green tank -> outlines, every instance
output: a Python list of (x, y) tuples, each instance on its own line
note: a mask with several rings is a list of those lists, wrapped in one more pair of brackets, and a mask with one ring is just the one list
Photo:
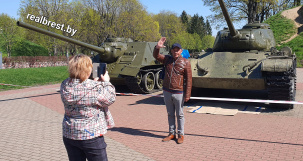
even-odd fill
[[(153, 50), (157, 42), (142, 42), (134, 41), (128, 38), (108, 38), (100, 47), (89, 44), (58, 34), (33, 26), (19, 21), (18, 20), (17, 25), (52, 37), (84, 47), (94, 51), (98, 52), (98, 55), (92, 58), (93, 62), (93, 69), (92, 73), (91, 78), (97, 77), (97, 70), (100, 63), (107, 63), (107, 70), (111, 78), (111, 82), (115, 85), (127, 85), (130, 90), (135, 93), (149, 93), (153, 91), (162, 88), (162, 80), (160, 77), (162, 71), (163, 65), (156, 61), (153, 57)], [(165, 49), (161, 49), (161, 54), (169, 54)]]
[[(218, 32), (214, 44), (213, 48), (205, 52), (193, 53), (189, 59), (191, 64), (193, 77), (192, 82), (193, 88), (207, 88), (226, 89), (249, 90), (266, 90), (268, 93), (268, 99), (273, 100), (283, 100), (294, 101), (295, 99), (296, 87), (296, 56), (289, 47), (282, 48), (279, 52), (275, 47), (276, 45), (272, 30), (271, 30), (269, 25), (264, 23), (253, 23), (245, 25), (242, 29), (236, 30), (231, 21), (225, 6), (223, 0), (219, 0), (221, 8), (228, 26), (229, 27)], [(293, 108), (294, 105), (272, 104), (274, 107), (285, 108)]]

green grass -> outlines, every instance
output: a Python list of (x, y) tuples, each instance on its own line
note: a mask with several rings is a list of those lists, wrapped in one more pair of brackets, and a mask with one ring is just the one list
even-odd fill
[[(68, 77), (68, 70), (66, 66), (63, 66), (59, 67), (54, 67), (34, 68), (30, 68), (10, 69), (0, 69), (0, 83), (17, 85), (26, 86), (35, 86), (51, 84), (60, 83), (65, 79)], [(0, 85), (0, 91), (14, 89), (18, 89), (23, 88), (25, 87), (18, 87), (12, 86)]]
[(287, 43), (283, 44), (279, 47), (279, 49), (283, 47), (287, 46), (291, 48), (294, 53), (295, 51), (295, 53), (297, 57), (297, 65), (298, 67), (302, 67), (303, 65), (303, 33), (300, 33), (299, 36), (298, 36), (291, 41)]
[(270, 25), (272, 30), (273, 30), (274, 35), (277, 45), (278, 46), (276, 46), (278, 50), (286, 46), (290, 47), (295, 54), (296, 52), (297, 60), (297, 67), (303, 67), (303, 35), (302, 33), (298, 36), (289, 42), (281, 44), (283, 43), (280, 42), (287, 40), (292, 36), (297, 33), (298, 29), (295, 26), (294, 22), (291, 20), (281, 16), (281, 12), (271, 17), (263, 23), (266, 23)]
[(273, 31), (275, 39), (277, 44), (279, 44), (283, 41), (287, 40), (292, 36), (297, 33), (297, 30), (293, 21), (284, 17), (281, 16), (281, 12), (271, 17), (263, 23), (268, 23)]
[(7, 53), (2, 53), (2, 57), (5, 58), (3, 57), (7, 57)]

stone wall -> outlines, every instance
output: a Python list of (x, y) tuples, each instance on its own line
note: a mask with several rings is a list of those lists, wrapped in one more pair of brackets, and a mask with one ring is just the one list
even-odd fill
[(67, 66), (69, 58), (68, 58), (64, 56), (38, 56), (34, 57), (28, 56), (19, 56), (17, 57), (5, 57), (3, 58), (2, 69), (17, 68), (36, 68), (41, 67), (60, 66)]

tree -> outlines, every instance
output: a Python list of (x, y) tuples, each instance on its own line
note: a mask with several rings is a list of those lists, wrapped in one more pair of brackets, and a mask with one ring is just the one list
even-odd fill
[(181, 18), (181, 22), (186, 25), (188, 24), (188, 17), (187, 13), (183, 10), (183, 11), (180, 17)]
[(116, 36), (121, 37), (132, 38), (133, 40), (146, 41), (158, 41), (161, 36), (160, 37), (159, 30), (159, 24), (157, 21), (153, 20), (151, 14), (150, 16), (144, 8), (143, 8), (141, 4), (136, 1), (129, 1), (124, 3), (127, 3), (123, 5), (125, 8), (119, 13), (119, 17), (115, 26), (116, 34)]
[(48, 56), (48, 50), (40, 45), (34, 43), (24, 39), (20, 39), (15, 42), (12, 49), (12, 55), (10, 56)]
[(98, 30), (98, 34), (95, 36), (98, 36), (98, 44), (100, 45), (109, 37), (113, 37), (116, 35), (115, 26), (116, 22), (117, 24), (117, 19), (120, 11), (122, 11), (122, 4), (125, 0), (120, 1), (118, 0), (102, 0), (98, 1), (94, 0), (83, 0), (84, 8), (94, 10), (100, 17), (100, 19), (98, 23), (98, 27), (96, 29)]
[(199, 14), (195, 14), (191, 19), (190, 21), (189, 28), (188, 32), (192, 34), (197, 33), (200, 37), (201, 40), (207, 33), (206, 25), (205, 24), (204, 19), (203, 17), (198, 15)]
[(160, 28), (159, 29), (160, 35), (167, 38), (167, 46), (173, 45), (172, 44), (171, 40), (173, 40), (175, 36), (179, 35), (179, 33), (181, 33), (186, 32), (186, 28), (182, 23), (180, 18), (174, 13), (167, 11), (161, 11), (161, 12), (153, 17), (159, 24)]
[[(269, 17), (278, 12), (287, 8), (291, 7), (289, 4), (290, 0), (281, 0), (277, 1), (273, 0), (241, 0), (235, 1), (229, 0), (225, 0), (225, 4), (228, 12), (231, 19), (234, 23), (240, 22), (246, 19), (248, 23), (251, 23), (257, 21), (263, 22), (265, 20)], [(204, 5), (207, 6), (211, 7), (211, 11), (215, 13), (215, 14), (209, 17), (213, 20), (212, 23), (217, 24), (217, 28), (223, 26), (221, 25), (226, 25), (225, 20), (223, 16), (222, 11), (217, 0), (204, 0)]]
[[(66, 34), (66, 32), (62, 30), (59, 30), (50, 26), (51, 25), (44, 25), (28, 19), (28, 14), (30, 14), (40, 18), (44, 17), (49, 21), (54, 22), (58, 24), (63, 24), (69, 20), (66, 18), (68, 11), (68, 0), (23, 0), (25, 1), (21, 1), (21, 6), (19, 10), (20, 14), (20, 17), (21, 21), (25, 22), (43, 29), (60, 34)], [(27, 39), (34, 42), (47, 48), (49, 52), (49, 54), (54, 53), (54, 55), (58, 55), (61, 51), (58, 50), (61, 49), (68, 43), (62, 41), (45, 35), (39, 34), (33, 31), (28, 31), (27, 29), (25, 38)]]
[[(159, 26), (146, 11), (143, 7), (138, 0), (104, 0), (100, 1), (92, 0), (83, 0), (84, 7), (90, 10), (94, 10), (99, 17), (98, 20), (98, 25), (92, 25), (97, 28), (98, 32), (96, 35), (98, 36), (98, 44), (100, 45), (104, 42), (106, 38), (111, 37), (123, 37), (130, 38), (138, 40), (147, 41), (152, 40), (154, 41), (160, 37), (158, 32), (159, 30)], [(95, 20), (92, 24), (96, 24)], [(87, 21), (92, 21), (91, 19)]]
[(18, 38), (21, 34), (21, 32), (20, 28), (16, 26), (16, 20), (13, 18), (12, 18), (6, 14), (2, 13), (1, 15), (0, 13), (0, 45), (3, 50), (8, 54), (8, 57), (10, 57), (12, 52), (12, 48), (14, 44), (18, 39)]
[[(83, 8), (83, 3), (80, 1), (73, 1), (69, 3), (69, 5), (65, 8), (64, 9), (64, 16), (62, 16), (64, 19), (64, 23), (73, 26), (73, 28), (77, 30), (76, 35), (75, 33), (72, 37), (71, 34), (67, 34), (66, 32), (62, 32), (63, 35), (80, 41), (92, 44), (97, 44), (97, 42), (94, 38), (96, 37), (96, 32), (97, 28), (93, 28), (95, 24), (88, 25), (84, 25), (85, 21), (89, 19), (84, 15), (87, 13), (87, 9)], [(71, 43), (64, 42), (63, 41), (62, 46), (59, 46), (59, 50), (63, 53), (67, 54), (68, 53), (72, 55), (79, 52), (84, 53), (85, 53), (84, 48), (81, 47)], [(94, 23), (99, 22), (97, 21), (93, 21)], [(86, 34), (89, 33), (91, 34)]]
[(212, 35), (212, 29), (210, 24), (208, 20), (207, 19), (205, 27), (206, 29), (206, 35)]
[[(25, 22), (43, 29), (76, 39), (91, 44), (100, 46), (109, 37), (117, 37), (124, 36), (143, 41), (156, 41), (160, 38), (159, 29), (159, 25), (146, 11), (139, 2), (138, 0), (79, 0), (70, 2), (67, 0), (23, 0), (20, 10), (21, 20)], [(37, 33), (33, 31), (27, 30), (26, 33), (26, 39), (30, 40), (47, 48), (50, 53), (54, 53), (56, 55), (64, 52), (68, 52), (72, 53), (80, 51), (81, 52), (88, 52), (89, 50), (54, 38)], [(75, 29), (77, 29), (77, 35), (71, 35), (63, 30), (61, 29), (54, 29), (48, 25), (44, 25), (28, 19), (28, 14), (34, 15), (37, 17), (45, 17), (50, 21), (62, 24), (71, 26)]]
[(294, 0), (294, 6), (298, 6), (301, 5), (301, 0)]
[(203, 37), (202, 42), (202, 49), (206, 50), (208, 48), (212, 48), (214, 43), (215, 39), (212, 35), (207, 35)]
[[(158, 21), (160, 26), (160, 31), (161, 35), (166, 37), (167, 38), (167, 42), (166, 46), (171, 46), (171, 44), (176, 43), (180, 43), (184, 49), (188, 49), (191, 52), (197, 51), (201, 51), (203, 48), (203, 44), (202, 39), (205, 35), (212, 34), (211, 27), (209, 23), (209, 22), (205, 24), (204, 18), (203, 17), (196, 14), (192, 17), (190, 19), (186, 25), (186, 18), (190, 18), (189, 17), (184, 10), (180, 16), (181, 17), (177, 17), (174, 13), (166, 11), (161, 11), (160, 13), (154, 16), (154, 19)], [(209, 42), (213, 44), (213, 41)]]
[[(203, 17), (196, 15), (195, 19), (197, 28), (192, 29), (195, 30), (189, 34), (187, 33), (188, 27), (191, 22), (188, 22), (190, 17), (183, 10), (181, 17), (178, 17), (175, 13), (163, 11), (159, 14), (155, 15), (148, 14), (146, 10), (141, 4), (139, 0), (78, 0), (74, 1), (62, 0), (23, 0), (20, 10), (21, 19), (22, 21), (46, 30), (60, 34), (80, 41), (99, 46), (101, 46), (108, 37), (123, 37), (141, 41), (158, 41), (161, 35), (167, 37), (167, 44), (169, 47), (171, 40), (180, 35), (186, 36), (186, 42), (197, 42), (196, 37), (198, 34), (200, 42), (202, 37), (210, 33), (211, 35), (211, 28), (205, 24)], [(76, 52), (88, 53), (91, 50), (44, 35), (30, 30), (26, 30), (25, 38), (48, 49), (49, 54), (59, 55), (67, 52), (72, 54)], [(44, 25), (29, 19), (28, 14), (34, 15), (37, 17), (46, 17), (48, 21), (56, 22), (57, 23), (71, 26), (78, 31), (74, 36), (66, 32), (62, 29), (56, 29), (48, 25)], [(188, 44), (189, 48), (194, 50), (194, 48)]]
[(180, 17), (181, 19), (182, 24), (186, 27), (186, 30), (188, 30), (189, 24), (189, 18), (186, 12), (185, 13), (184, 9)]
[(200, 51), (203, 49), (203, 44), (200, 38), (200, 37), (197, 33), (191, 34), (185, 31), (182, 32), (177, 34), (173, 34), (173, 39), (171, 39), (171, 43), (179, 43), (181, 44), (183, 49), (187, 49), (191, 52)]
[(88, 9), (84, 9), (83, 15), (79, 18), (79, 28), (80, 32), (78, 33), (79, 39), (80, 40), (90, 44), (101, 45), (102, 43), (105, 39), (103, 36), (104, 36), (106, 32), (104, 27), (103, 24), (103, 20), (101, 16), (96, 10), (90, 8)]

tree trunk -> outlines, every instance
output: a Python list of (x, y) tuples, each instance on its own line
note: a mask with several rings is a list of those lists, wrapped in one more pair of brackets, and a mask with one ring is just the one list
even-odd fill
[(252, 23), (257, 19), (256, 15), (257, 17), (257, 10), (258, 2), (256, 2), (253, 0), (249, 0), (247, 5), (248, 9), (248, 23)]
[(54, 45), (54, 56), (57, 56), (57, 47), (58, 46)]
[(247, 5), (248, 11), (248, 16), (247, 14), (248, 18), (248, 23), (249, 23), (253, 22), (252, 15), (252, 10), (253, 6), (252, 8), (253, 4), (252, 5), (253, 1), (251, 0), (249, 0)]
[(10, 57), (9, 48), (8, 44), (7, 46), (7, 53), (8, 57)]
[(11, 41), (9, 41), (9, 43), (7, 47), (7, 52), (9, 58), (11, 55)]
[(298, 6), (302, 3), (300, 1), (302, 0), (294, 0), (294, 6)]

